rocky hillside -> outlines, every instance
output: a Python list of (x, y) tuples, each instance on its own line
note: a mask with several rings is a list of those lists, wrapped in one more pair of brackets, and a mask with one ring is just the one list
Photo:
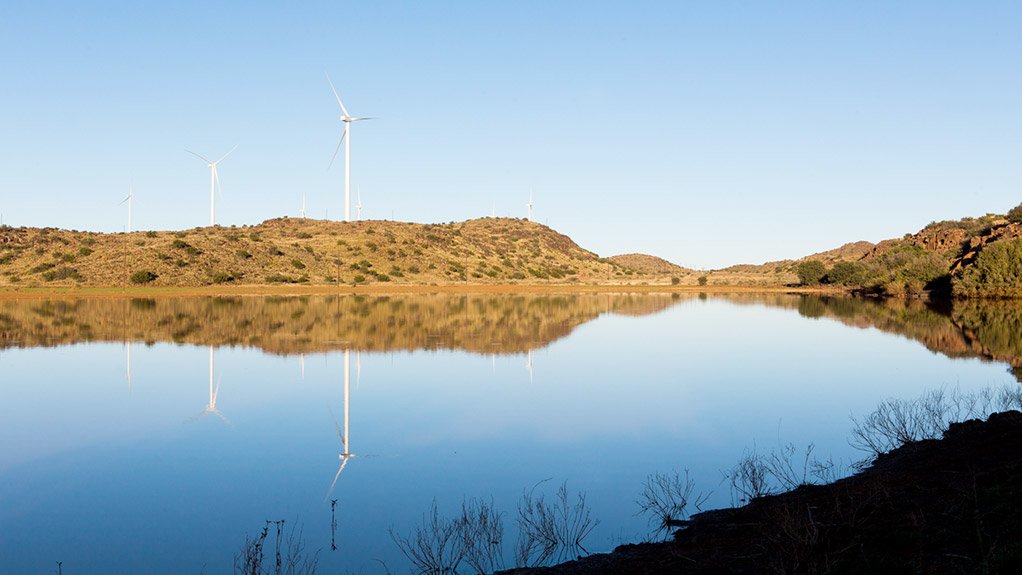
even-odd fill
[(674, 275), (679, 276), (694, 273), (694, 270), (683, 267), (656, 256), (635, 253), (612, 256), (606, 259), (624, 268), (639, 272), (661, 275)]
[(126, 285), (197, 286), (216, 284), (414, 284), (603, 283), (626, 282), (633, 273), (582, 248), (566, 236), (540, 224), (519, 219), (487, 218), (437, 225), (379, 221), (340, 222), (285, 218), (270, 220), (255, 226), (198, 228), (177, 232), (163, 231), (105, 234), (44, 228), (0, 228), (0, 286), (122, 286)]

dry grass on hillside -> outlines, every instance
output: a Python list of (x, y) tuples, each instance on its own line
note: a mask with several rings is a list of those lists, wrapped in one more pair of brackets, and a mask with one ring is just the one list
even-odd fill
[(31, 228), (0, 228), (0, 286), (119, 286), (135, 284), (163, 286), (302, 284), (410, 284), (421, 285), (482, 284), (548, 284), (637, 283), (637, 275), (580, 247), (569, 238), (543, 225), (519, 219), (487, 218), (437, 225), (383, 221), (337, 222), (306, 219), (285, 218), (269, 220), (257, 226), (197, 228), (178, 232), (142, 232), (110, 234)]

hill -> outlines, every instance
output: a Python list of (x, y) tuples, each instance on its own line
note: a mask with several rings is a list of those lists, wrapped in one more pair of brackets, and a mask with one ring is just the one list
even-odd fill
[(176, 232), (160, 231), (107, 234), (43, 228), (0, 228), (0, 286), (121, 286), (135, 284), (158, 286), (199, 286), (217, 284), (415, 284), (604, 283), (625, 282), (635, 273), (578, 246), (572, 239), (543, 225), (521, 219), (487, 218), (437, 225), (381, 221), (336, 222), (308, 219), (278, 218), (255, 226), (205, 227)]
[(858, 259), (844, 258), (834, 262), (820, 261), (821, 265), (800, 267), (798, 273), (803, 283), (828, 283), (868, 293), (883, 295), (912, 295), (926, 292), (953, 295), (957, 297), (1022, 297), (1022, 214), (1005, 216), (989, 214), (983, 217), (931, 223), (918, 232), (878, 243), (867, 250)]
[(694, 273), (694, 270), (683, 267), (656, 256), (635, 253), (612, 256), (606, 259), (622, 267), (638, 272), (661, 275), (685, 275)]

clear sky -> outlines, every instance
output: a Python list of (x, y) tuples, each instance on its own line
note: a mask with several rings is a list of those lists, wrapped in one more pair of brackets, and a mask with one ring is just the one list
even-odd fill
[(297, 213), (304, 191), (310, 216), (337, 218), (342, 212), (343, 161), (327, 168), (342, 127), (324, 73), (329, 72), (352, 114), (379, 118), (353, 126), (352, 180), (361, 189), (365, 217), (441, 223), (491, 214), (524, 216), (530, 188), (534, 189), (535, 217), (602, 255), (641, 251), (697, 268), (796, 257), (859, 239), (875, 241), (913, 231), (934, 220), (1005, 211), (1022, 201), (1022, 2), (727, 2), (190, 2), (59, 2), (6, 0), (0, 10), (0, 208), (5, 223), (120, 232), (127, 216), (120, 202), (132, 182), (136, 191), (134, 226), (138, 229), (178, 229), (208, 224), (208, 169), (184, 148), (213, 157), (240, 146), (220, 167), (225, 199), (218, 207), (219, 223), (241, 225)]

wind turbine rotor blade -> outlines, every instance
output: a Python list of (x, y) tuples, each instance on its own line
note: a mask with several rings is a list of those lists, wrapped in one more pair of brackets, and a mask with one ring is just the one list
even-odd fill
[(130, 194), (122, 200), (118, 205), (121, 205), (128, 201), (132, 197)]
[(346, 109), (337, 92), (328, 74), (326, 74), (327, 79), (332, 91), (346, 118), (350, 118), (350, 115)]
[(367, 120), (378, 119), (375, 117), (353, 117), (348, 121), (358, 121)]
[(335, 487), (339, 477), (344, 468), (347, 464), (347, 458), (343, 458), (341, 464), (326, 496), (325, 500), (329, 498), (333, 491)]
[(238, 145), (235, 145), (232, 149), (215, 162), (217, 165), (237, 149)]
[(328, 169), (331, 167), (336, 158), (338, 154), (344, 139), (347, 134), (348, 130), (347, 124), (338, 142), (337, 146), (329, 164)]
[(199, 158), (209, 164), (213, 163), (207, 158), (190, 150), (185, 149), (185, 151)]

